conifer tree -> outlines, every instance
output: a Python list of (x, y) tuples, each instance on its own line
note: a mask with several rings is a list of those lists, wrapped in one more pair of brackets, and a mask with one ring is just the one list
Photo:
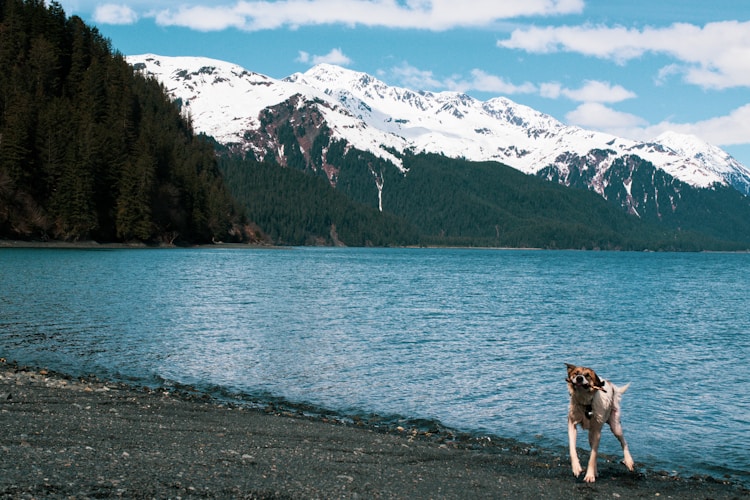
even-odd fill
[(153, 230), (151, 216), (151, 201), (153, 194), (153, 185), (155, 174), (155, 160), (144, 152), (134, 160), (134, 164), (126, 163), (120, 183), (119, 196), (117, 200), (117, 206), (116, 225), (118, 238), (125, 241), (137, 240), (148, 241), (153, 237)]

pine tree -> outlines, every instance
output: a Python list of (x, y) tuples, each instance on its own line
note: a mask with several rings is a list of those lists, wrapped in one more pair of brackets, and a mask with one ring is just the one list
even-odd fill
[(127, 241), (136, 240), (147, 241), (153, 238), (153, 226), (151, 216), (151, 199), (153, 195), (155, 171), (155, 161), (148, 154), (144, 153), (132, 163), (128, 162), (123, 170), (120, 186), (120, 193), (117, 203), (117, 214), (116, 218), (117, 236), (122, 240)]

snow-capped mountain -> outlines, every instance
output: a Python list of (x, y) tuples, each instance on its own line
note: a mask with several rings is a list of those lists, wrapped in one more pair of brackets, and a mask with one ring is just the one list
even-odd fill
[(403, 169), (401, 157), (404, 152), (424, 152), (477, 161), (498, 161), (532, 175), (541, 171), (567, 185), (571, 176), (588, 169), (588, 187), (603, 195), (612, 177), (604, 174), (617, 159), (637, 157), (650, 163), (679, 180), (695, 187), (708, 187), (714, 184), (731, 185), (744, 194), (750, 194), (750, 170), (720, 149), (691, 136), (666, 133), (648, 142), (639, 142), (563, 124), (551, 117), (503, 97), (482, 101), (457, 92), (424, 92), (389, 86), (370, 75), (326, 64), (277, 80), (222, 61), (191, 57), (166, 57), (148, 54), (126, 58), (134, 68), (158, 79), (191, 117), (196, 130), (212, 136), (221, 143), (238, 146), (262, 159), (269, 154), (283, 155), (270, 133), (261, 129), (270, 112), (284, 106), (296, 108), (299, 113), (286, 115), (289, 121), (304, 119), (314, 110), (335, 139), (344, 140), (350, 147), (369, 152)]

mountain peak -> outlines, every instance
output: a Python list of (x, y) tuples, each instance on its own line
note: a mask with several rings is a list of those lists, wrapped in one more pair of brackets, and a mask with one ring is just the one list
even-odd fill
[(673, 131), (665, 131), (655, 138), (653, 142), (664, 145), (679, 153), (695, 157), (695, 156), (709, 152), (713, 154), (719, 154), (726, 157), (729, 157), (728, 153), (696, 136), (691, 134), (680, 133)]
[(712, 147), (711, 145), (698, 137), (694, 135), (690, 134), (679, 133), (675, 131), (668, 130), (663, 132), (652, 141), (653, 142), (669, 147), (677, 152), (686, 153), (703, 150)]
[(326, 63), (322, 63), (314, 66), (303, 73), (295, 73), (283, 79), (283, 81), (310, 85), (315, 81), (314, 86), (318, 88), (323, 86), (327, 86), (332, 89), (355, 86), (362, 87), (374, 84), (379, 84), (384, 86), (385, 84), (366, 73), (359, 72), (335, 65)]
[(370, 77), (370, 75), (366, 73), (360, 72), (336, 65), (327, 63), (320, 63), (307, 70), (304, 74), (308, 76), (330, 75), (334, 77), (340, 77), (344, 76), (347, 80), (355, 78)]
[(681, 156), (692, 158), (700, 162), (706, 169), (719, 175), (725, 178), (748, 172), (748, 169), (719, 147), (715, 146), (692, 134), (685, 134), (672, 131), (665, 131), (653, 141), (667, 147)]

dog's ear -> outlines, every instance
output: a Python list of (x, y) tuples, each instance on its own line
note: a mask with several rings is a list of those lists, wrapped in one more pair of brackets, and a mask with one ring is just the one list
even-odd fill
[(604, 387), (605, 383), (598, 375), (599, 374), (594, 373), (594, 375), (596, 379), (594, 383), (595, 387), (600, 388)]
[(572, 374), (576, 367), (577, 366), (567, 363), (565, 363), (565, 364), (567, 368), (567, 376), (565, 380), (568, 384), (572, 384), (571, 377)]

